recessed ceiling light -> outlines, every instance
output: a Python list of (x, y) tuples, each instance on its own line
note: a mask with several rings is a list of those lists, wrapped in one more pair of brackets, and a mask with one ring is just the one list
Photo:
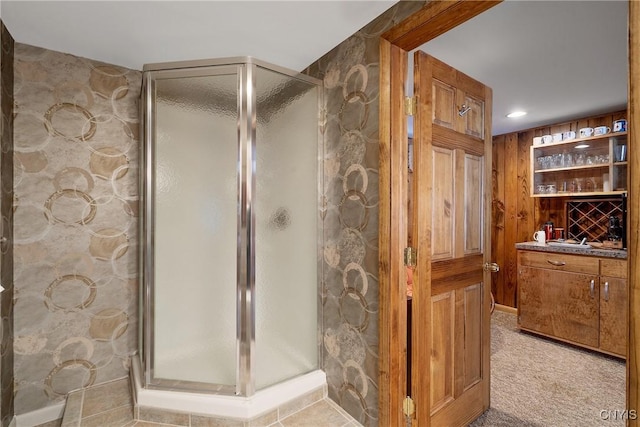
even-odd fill
[(515, 118), (523, 116), (527, 114), (527, 112), (523, 111), (515, 111), (510, 113), (505, 117), (511, 118)]
[(585, 143), (578, 145), (577, 144), (574, 148), (578, 149), (587, 148), (589, 147), (589, 144), (583, 144)]

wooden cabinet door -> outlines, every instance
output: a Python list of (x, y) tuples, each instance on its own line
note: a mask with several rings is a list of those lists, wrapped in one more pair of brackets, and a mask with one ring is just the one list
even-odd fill
[(600, 349), (625, 357), (627, 350), (628, 312), (628, 289), (627, 280), (625, 279), (602, 276), (600, 279)]
[(599, 296), (600, 292), (597, 275), (573, 273), (530, 267), (518, 266), (518, 322), (520, 327), (554, 337), (596, 348), (599, 342)]
[(544, 273), (544, 269), (519, 266), (518, 271), (518, 325), (522, 328), (550, 335), (554, 331), (550, 320), (550, 310), (553, 308), (549, 306), (550, 302), (548, 297), (545, 293)]
[[(415, 402), (417, 425), (444, 426), (461, 426), (469, 424), (489, 407), (490, 345), (490, 273), (482, 268), (490, 259), (490, 170), (492, 145), (490, 135), (491, 90), (485, 86), (423, 52), (416, 52), (414, 76), (417, 113), (414, 119), (414, 159), (411, 220), (413, 240), (417, 245), (418, 261), (414, 274), (412, 309), (412, 341), (411, 392)], [(458, 111), (466, 101), (473, 106), (461, 116)]]
[(549, 304), (553, 309), (550, 316), (554, 336), (574, 342), (597, 348), (599, 339), (599, 293), (598, 276), (545, 270), (544, 275), (544, 281)]

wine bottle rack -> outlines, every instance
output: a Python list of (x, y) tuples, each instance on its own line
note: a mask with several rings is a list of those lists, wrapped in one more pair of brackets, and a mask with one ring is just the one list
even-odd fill
[(596, 199), (586, 200), (568, 200), (566, 204), (567, 238), (579, 241), (586, 237), (587, 241), (596, 242), (602, 242), (608, 239), (609, 216), (618, 216), (623, 224), (626, 222), (626, 197), (618, 198)]

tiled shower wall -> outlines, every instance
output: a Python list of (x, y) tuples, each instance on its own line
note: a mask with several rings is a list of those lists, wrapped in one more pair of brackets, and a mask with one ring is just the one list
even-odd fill
[(138, 313), (137, 303), (138, 269), (137, 263), (138, 177), (138, 102), (141, 85), (141, 73), (65, 54), (15, 43), (14, 200), (15, 304), (14, 308), (15, 412), (21, 414), (61, 402), (69, 391), (128, 375), (128, 357), (136, 350)]
[(0, 20), (0, 36), (1, 42), (0, 63), (0, 169), (0, 220), (2, 224), (0, 228), (0, 236), (7, 237), (7, 242), (0, 245), (0, 282), (5, 290), (0, 296), (0, 307), (2, 339), (0, 343), (0, 402), (1, 426), (5, 427), (9, 425), (13, 416), (13, 385), (14, 379), (13, 366), (13, 256), (11, 235), (13, 216), (13, 79), (13, 68), (14, 40)]
[(378, 425), (378, 305), (379, 299), (378, 276), (378, 221), (379, 199), (378, 175), (379, 161), (379, 40), (382, 33), (423, 6), (424, 1), (400, 2), (308, 68), (306, 73), (324, 81), (325, 91), (326, 119), (324, 124), (325, 154), (325, 204), (323, 212), (325, 237), (323, 290), (323, 363), (328, 379), (329, 396), (365, 426)]

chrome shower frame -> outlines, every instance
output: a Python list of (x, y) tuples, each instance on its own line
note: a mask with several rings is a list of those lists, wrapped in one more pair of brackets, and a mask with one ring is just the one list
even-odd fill
[[(256, 185), (256, 85), (255, 70), (258, 66), (317, 86), (318, 96), (318, 122), (322, 123), (323, 99), (322, 82), (314, 78), (249, 57), (235, 57), (212, 60), (183, 61), (145, 65), (143, 69), (143, 82), (141, 104), (141, 134), (143, 138), (141, 155), (140, 200), (142, 211), (140, 218), (140, 232), (141, 238), (139, 267), (142, 275), (141, 279), (140, 312), (142, 316), (139, 328), (140, 343), (139, 350), (145, 388), (244, 396), (251, 396), (256, 392), (254, 379), (256, 318), (255, 295), (255, 214), (253, 204)], [(154, 205), (155, 166), (154, 149), (154, 110), (155, 78), (208, 76), (218, 74), (229, 74), (233, 72), (238, 75), (238, 126), (237, 130), (238, 140), (237, 187), (238, 201), (236, 316), (236, 386), (187, 381), (160, 379), (154, 377), (154, 344), (155, 340), (154, 321), (154, 232), (155, 220)], [(324, 152), (322, 134), (318, 125), (318, 207), (322, 206), (323, 180), (322, 160)], [(317, 228), (319, 241), (318, 262), (318, 284), (323, 274), (321, 252), (323, 236), (322, 223), (318, 220)], [(317, 333), (320, 338), (322, 322), (322, 305), (319, 296), (317, 302)], [(322, 350), (318, 342), (317, 365), (322, 366)]]

